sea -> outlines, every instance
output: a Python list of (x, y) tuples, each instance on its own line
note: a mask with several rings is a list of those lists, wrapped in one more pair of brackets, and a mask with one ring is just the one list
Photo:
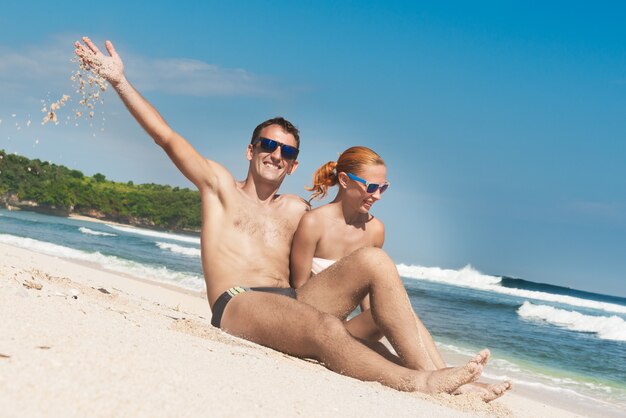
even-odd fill
[[(528, 393), (585, 416), (626, 416), (626, 298), (600, 294), (515, 278), (485, 274), (469, 266), (459, 270), (399, 264), (398, 268), (414, 308), (432, 334), (446, 360), (466, 358), (484, 347), (491, 349), (493, 357), (483, 375), (487, 380), (512, 380), (516, 391)], [(200, 240), (198, 236), (173, 233), (45, 215), (33, 212), (0, 210), (0, 243), (28, 249), (37, 252), (92, 265), (99, 268), (197, 291), (205, 291), (200, 262)]]

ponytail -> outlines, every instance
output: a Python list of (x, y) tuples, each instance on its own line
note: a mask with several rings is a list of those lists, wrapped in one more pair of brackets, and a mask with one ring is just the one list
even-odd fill
[(318, 168), (313, 175), (313, 185), (304, 189), (313, 192), (309, 202), (315, 198), (320, 199), (324, 198), (328, 194), (328, 189), (338, 183), (338, 173), (343, 172), (358, 175), (365, 166), (378, 165), (385, 165), (384, 160), (375, 152), (369, 148), (362, 146), (354, 146), (346, 150), (341, 154), (336, 162), (330, 161)]
[(338, 180), (337, 173), (334, 171), (338, 163), (334, 161), (329, 161), (316, 170), (313, 175), (313, 185), (310, 187), (305, 187), (306, 190), (313, 192), (309, 201), (313, 200), (314, 198), (321, 199), (327, 195), (329, 188), (337, 184)]

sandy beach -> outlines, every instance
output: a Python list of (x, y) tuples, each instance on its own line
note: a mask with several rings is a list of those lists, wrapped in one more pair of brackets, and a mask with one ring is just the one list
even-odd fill
[(344, 417), (417, 416), (458, 417), (462, 416), (573, 417), (580, 415), (548, 405), (544, 400), (520, 395), (514, 391), (488, 405), (468, 396), (429, 396), (399, 392), (375, 383), (362, 382), (330, 372), (315, 362), (298, 359), (233, 337), (211, 326), (209, 305), (203, 295), (113, 273), (0, 243), (0, 368), (0, 409), (3, 417), (42, 416), (300, 416), (313, 417), (340, 416)]

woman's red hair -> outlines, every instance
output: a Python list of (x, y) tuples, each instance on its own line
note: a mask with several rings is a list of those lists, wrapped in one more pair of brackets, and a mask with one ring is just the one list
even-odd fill
[(361, 146), (357, 146), (346, 149), (340, 156), (337, 161), (329, 161), (318, 168), (313, 175), (313, 186), (304, 188), (312, 193), (310, 200), (323, 198), (328, 194), (328, 189), (338, 183), (338, 173), (343, 172), (359, 175), (365, 166), (380, 165), (385, 165), (384, 160), (375, 152), (368, 147)]

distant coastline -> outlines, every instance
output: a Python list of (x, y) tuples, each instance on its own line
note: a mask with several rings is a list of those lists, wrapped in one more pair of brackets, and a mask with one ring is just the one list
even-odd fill
[(86, 176), (80, 171), (36, 159), (30, 159), (0, 150), (0, 206), (9, 210), (26, 210), (54, 216), (83, 216), (96, 220), (164, 231), (199, 234), (201, 223), (200, 195), (197, 190), (154, 184), (135, 184), (131, 181), (124, 183), (107, 180), (104, 174), (97, 173), (92, 176)]
[(51, 208), (40, 205), (35, 202), (29, 201), (23, 202), (19, 205), (6, 204), (6, 196), (0, 196), (0, 208), (12, 211), (29, 211), (54, 216), (56, 216), (91, 222), (121, 226), (126, 226), (142, 228), (158, 231), (178, 233), (182, 233), (200, 237), (200, 229), (190, 229), (164, 228), (141, 220), (134, 222), (125, 222), (112, 218), (106, 216), (106, 214), (98, 213), (95, 215), (87, 215), (83, 213), (71, 212), (68, 213), (66, 210), (59, 210), (53, 207)]

